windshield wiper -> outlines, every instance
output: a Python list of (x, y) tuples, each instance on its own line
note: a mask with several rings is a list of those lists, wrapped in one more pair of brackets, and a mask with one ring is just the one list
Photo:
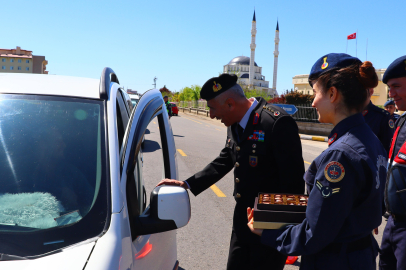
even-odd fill
[(28, 260), (26, 259), (28, 258), (24, 257), (13, 255), (4, 254), (0, 253), (0, 261), (6, 261), (23, 260)]

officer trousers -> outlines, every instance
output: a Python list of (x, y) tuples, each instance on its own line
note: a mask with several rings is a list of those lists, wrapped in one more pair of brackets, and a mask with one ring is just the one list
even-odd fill
[(287, 256), (280, 253), (275, 249), (260, 243), (255, 243), (251, 241), (242, 241), (238, 239), (236, 234), (233, 229), (231, 236), (229, 254), (227, 266), (227, 270), (255, 270), (259, 269), (276, 270), (282, 270), (284, 267), (287, 257)]
[(379, 265), (379, 270), (406, 270), (406, 221), (394, 221), (391, 215), (388, 219), (383, 235), (382, 239)]

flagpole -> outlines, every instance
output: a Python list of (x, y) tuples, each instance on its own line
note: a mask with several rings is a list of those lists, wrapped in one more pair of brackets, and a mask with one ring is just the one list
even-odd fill
[(367, 59), (367, 54), (368, 42), (368, 38), (367, 38), (366, 51), (366, 61)]
[(347, 54), (348, 46), (348, 36), (347, 38), (346, 51)]
[(357, 28), (356, 37), (356, 58), (357, 56), (357, 38), (358, 34), (358, 30)]

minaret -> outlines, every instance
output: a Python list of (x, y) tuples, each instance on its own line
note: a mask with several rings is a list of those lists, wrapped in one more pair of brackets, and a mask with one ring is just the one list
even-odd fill
[[(275, 46), (274, 57), (274, 61), (273, 80), (273, 87), (272, 85), (273, 93), (278, 94), (277, 93), (276, 88), (277, 79), (277, 75), (278, 57), (279, 53), (278, 49), (279, 45), (279, 30), (278, 19), (275, 33)], [(273, 94), (270, 92), (267, 94), (269, 95)]]
[(255, 39), (257, 31), (256, 30), (256, 24), (255, 9), (254, 11), (251, 33), (251, 39), (250, 50), (251, 48), (250, 59), (249, 78), (249, 88), (252, 89), (254, 88), (253, 82), (255, 74), (255, 69), (254, 71), (255, 65), (255, 47), (256, 49)]

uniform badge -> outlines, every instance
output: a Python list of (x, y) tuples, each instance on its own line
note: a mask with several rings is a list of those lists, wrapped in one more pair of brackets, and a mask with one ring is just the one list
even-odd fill
[(321, 67), (322, 69), (326, 69), (328, 67), (327, 58), (328, 57), (324, 57), (323, 60), (324, 62)]
[(251, 167), (256, 167), (258, 163), (258, 157), (256, 156), (249, 156), (249, 163)]
[(222, 89), (221, 85), (218, 83), (217, 84), (214, 80), (213, 84), (214, 82), (213, 91), (216, 92)]
[(256, 112), (254, 118), (253, 123), (254, 125), (258, 124), (259, 118), (259, 114), (257, 113)]
[(274, 116), (279, 116), (280, 114), (280, 112), (279, 111), (275, 111), (274, 114)]
[(392, 118), (391, 120), (390, 118), (389, 123), (390, 128), (394, 128), (395, 123), (394, 122)]
[(249, 140), (261, 142), (265, 142), (264, 141), (265, 132), (264, 132), (261, 130), (254, 130), (254, 134), (249, 136), (248, 139)]
[(318, 181), (316, 181), (316, 185), (317, 187), (320, 191), (323, 198), (327, 198), (332, 195), (332, 194), (337, 193), (340, 191), (340, 188), (336, 188), (332, 189), (332, 188), (328, 186), (324, 186)]
[(324, 174), (327, 180), (330, 182), (336, 183), (341, 181), (345, 175), (345, 170), (342, 164), (338, 162), (334, 161), (330, 161), (326, 166), (324, 170)]
[(363, 117), (364, 116), (368, 113), (368, 110), (364, 110), (362, 113)]
[(337, 133), (335, 133), (330, 139), (329, 137), (328, 144), (329, 145), (330, 145), (335, 141), (337, 137)]

